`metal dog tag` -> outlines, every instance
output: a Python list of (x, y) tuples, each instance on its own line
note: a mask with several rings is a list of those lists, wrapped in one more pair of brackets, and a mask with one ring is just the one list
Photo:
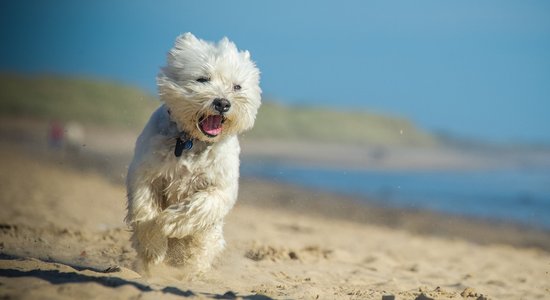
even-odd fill
[(193, 143), (192, 140), (190, 140), (182, 141), (181, 138), (177, 138), (174, 154), (176, 157), (180, 157), (182, 154), (184, 150), (189, 150), (193, 147)]

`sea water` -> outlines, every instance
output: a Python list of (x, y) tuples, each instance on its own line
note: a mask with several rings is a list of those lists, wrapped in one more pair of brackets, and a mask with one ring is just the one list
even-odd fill
[(477, 217), (493, 220), (511, 221), (530, 226), (550, 229), (550, 169), (518, 168), (483, 170), (448, 170), (442, 171), (398, 170), (348, 170), (318, 167), (308, 167), (277, 162), (256, 161), (244, 161), (241, 168), (241, 174), (245, 177), (256, 177), (303, 186), (309, 188), (345, 194), (361, 198), (367, 201), (388, 206), (411, 209), (424, 209), (458, 215)]

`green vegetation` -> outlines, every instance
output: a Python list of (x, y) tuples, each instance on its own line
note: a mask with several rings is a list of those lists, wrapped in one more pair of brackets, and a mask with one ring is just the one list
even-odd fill
[(130, 127), (136, 126), (142, 127), (151, 113), (159, 104), (155, 97), (135, 87), (112, 82), (93, 79), (56, 76), (49, 75), (39, 76), (29, 76), (0, 73), (0, 112), (1, 116), (26, 117), (31, 117), (50, 120), (55, 119), (63, 121), (68, 121), (72, 120), (87, 123), (104, 124), (109, 126)]
[(325, 108), (288, 107), (271, 102), (265, 102), (260, 109), (255, 127), (247, 137), (256, 138), (264, 138), (307, 139), (316, 141), (382, 145), (393, 146), (415, 145), (420, 146), (434, 145), (436, 142), (434, 137), (429, 134), (418, 129), (408, 120), (371, 113), (363, 111), (357, 112), (338, 111)]
[[(52, 76), (28, 76), (9, 74), (0, 74), (0, 116), (23, 117), (30, 117), (50, 120), (55, 119), (63, 121), (73, 120), (88, 123), (119, 127), (141, 128), (151, 113), (160, 103), (155, 97), (137, 88), (112, 82), (92, 79)], [(365, 112), (355, 112), (335, 111), (327, 108), (321, 109), (291, 107), (265, 101), (258, 114), (256, 124), (253, 130), (246, 134), (246, 138), (270, 138), (381, 145), (432, 145), (436, 143), (434, 137), (418, 129), (407, 120)]]

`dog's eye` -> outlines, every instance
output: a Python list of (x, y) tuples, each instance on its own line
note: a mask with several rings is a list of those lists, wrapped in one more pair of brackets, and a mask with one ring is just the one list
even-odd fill
[(234, 90), (237, 91), (241, 90), (242, 87), (240, 85), (236, 84), (234, 84), (233, 87)]
[(209, 82), (210, 80), (210, 78), (206, 77), (201, 77), (199, 78), (195, 81), (202, 83)]

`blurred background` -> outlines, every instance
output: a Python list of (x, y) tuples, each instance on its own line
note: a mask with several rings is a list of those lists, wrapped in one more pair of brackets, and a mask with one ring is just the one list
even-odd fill
[(263, 104), (254, 129), (242, 137), (242, 177), (271, 181), (351, 196), (373, 205), (409, 210), (425, 210), (496, 221), (503, 221), (550, 230), (550, 3), (543, 1), (337, 1), (89, 1), (22, 1), (0, 3), (0, 139), (5, 147), (14, 147), (32, 155), (52, 156), (64, 164), (101, 172), (118, 184), (123, 183), (135, 139), (151, 112), (160, 104), (156, 95), (155, 77), (176, 37), (186, 31), (211, 42), (228, 36), (239, 48), (249, 50), (262, 73)]

